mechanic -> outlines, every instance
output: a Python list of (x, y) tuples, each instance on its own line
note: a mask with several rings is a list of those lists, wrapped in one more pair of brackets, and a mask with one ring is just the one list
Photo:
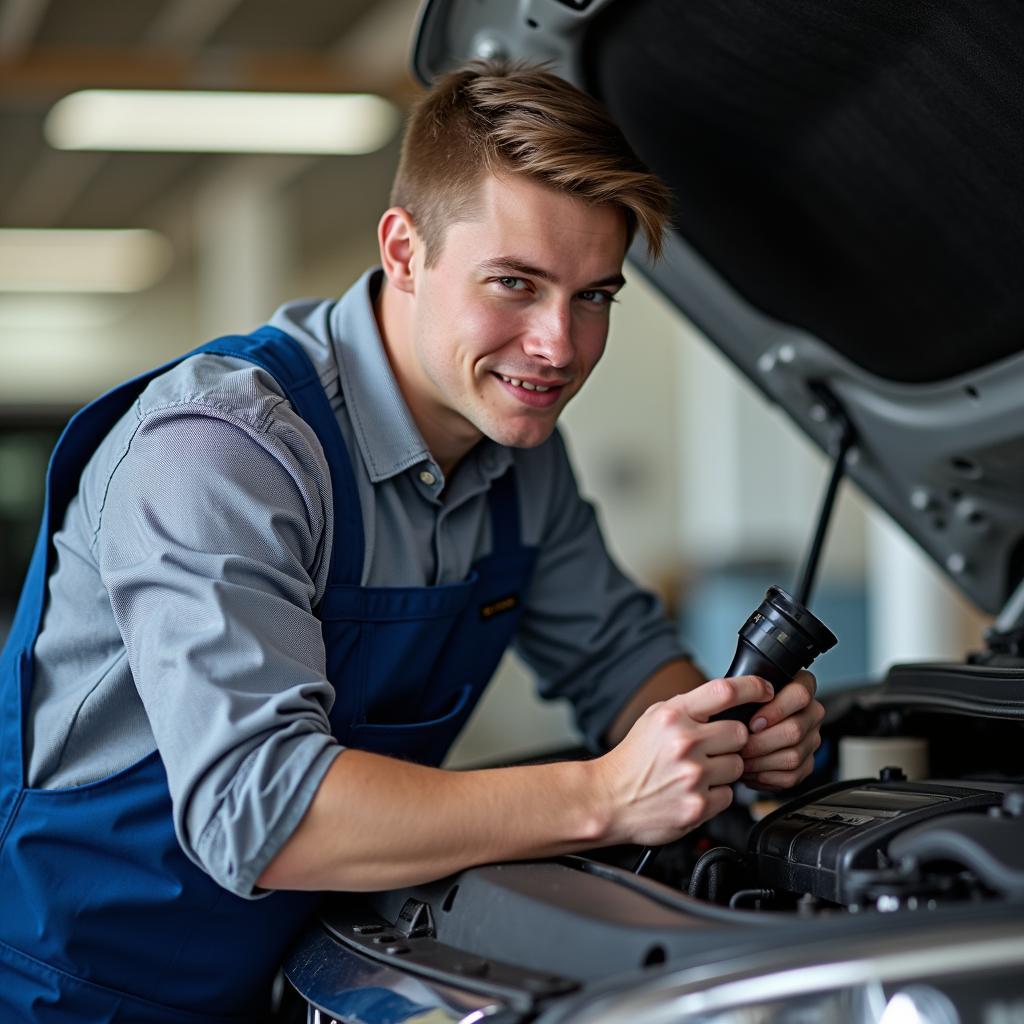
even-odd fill
[[(627, 247), (638, 229), (657, 255), (670, 198), (594, 101), (540, 68), (478, 63), (440, 78), (409, 121), (391, 206), (379, 220), (380, 261), (337, 302), (289, 302), (255, 334), (222, 339), (103, 396), (73, 419), (52, 458), (44, 526), (2, 664), (0, 1020), (208, 1021), (265, 1010), (274, 971), (323, 890), (374, 890), (427, 881), (481, 862), (551, 856), (611, 843), (664, 844), (726, 808), (738, 778), (765, 788), (789, 787), (809, 774), (822, 713), (808, 672), (776, 692), (755, 676), (707, 682), (681, 648), (654, 597), (624, 578), (606, 552), (592, 508), (580, 497), (555, 420), (601, 358)], [(586, 761), (456, 772), (437, 768), (511, 642), (540, 678), (543, 696), (571, 699), (582, 732), (601, 755)], [(709, 717), (748, 701), (763, 705), (750, 727)]]

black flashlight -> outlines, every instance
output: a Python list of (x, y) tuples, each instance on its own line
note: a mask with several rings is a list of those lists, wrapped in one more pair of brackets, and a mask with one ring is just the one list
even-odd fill
[[(776, 687), (786, 684), (802, 669), (809, 667), (816, 657), (832, 648), (837, 642), (835, 635), (808, 609), (779, 587), (771, 586), (759, 606), (749, 617), (738, 632), (739, 638), (733, 659), (723, 677), (755, 675), (765, 679)], [(761, 705), (747, 704), (732, 708), (713, 716), (713, 720), (738, 720), (747, 724)]]

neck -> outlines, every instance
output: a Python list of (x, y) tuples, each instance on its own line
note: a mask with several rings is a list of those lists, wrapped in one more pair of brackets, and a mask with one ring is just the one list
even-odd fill
[(374, 312), (385, 352), (406, 405), (433, 458), (446, 478), (450, 477), (460, 461), (481, 438), (480, 432), (455, 412), (444, 407), (423, 371), (415, 352), (414, 302), (409, 294), (389, 285), (385, 277), (374, 304)]

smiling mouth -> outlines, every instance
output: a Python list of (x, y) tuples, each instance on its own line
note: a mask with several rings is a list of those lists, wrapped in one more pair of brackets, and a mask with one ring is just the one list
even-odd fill
[(535, 380), (531, 381), (492, 371), (493, 375), (508, 394), (518, 402), (520, 407), (526, 407), (540, 411), (555, 409), (560, 405), (562, 393), (566, 386), (566, 382), (552, 383), (542, 383)]
[(543, 385), (520, 379), (503, 375), (504, 374), (497, 374), (502, 381), (515, 387), (520, 387), (528, 391), (533, 391), (543, 393), (562, 387), (564, 385)]

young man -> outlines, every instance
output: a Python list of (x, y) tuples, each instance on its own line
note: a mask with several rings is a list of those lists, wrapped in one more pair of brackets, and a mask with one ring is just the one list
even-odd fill
[[(411, 118), (391, 206), (379, 223), (381, 269), (369, 272), (338, 302), (289, 303), (252, 337), (220, 339), (185, 359), (112, 391), (75, 418), (50, 467), (47, 519), (2, 667), (0, 998), (2, 1020), (209, 1020), (263, 1009), (274, 969), (322, 890), (379, 889), (436, 878), (475, 863), (558, 854), (610, 843), (663, 844), (727, 807), (737, 778), (770, 788), (791, 785), (808, 774), (822, 712), (807, 672), (775, 694), (756, 677), (703, 682), (649, 595), (628, 582), (608, 559), (591, 509), (579, 496), (555, 420), (601, 358), (627, 245), (638, 226), (657, 251), (669, 198), (593, 101), (540, 70), (480, 64), (440, 79)], [(437, 768), (511, 641), (537, 672), (545, 695), (570, 698), (585, 736), (605, 754), (591, 761), (458, 773)], [(716, 712), (750, 701), (764, 706), (752, 725), (708, 721)]]

